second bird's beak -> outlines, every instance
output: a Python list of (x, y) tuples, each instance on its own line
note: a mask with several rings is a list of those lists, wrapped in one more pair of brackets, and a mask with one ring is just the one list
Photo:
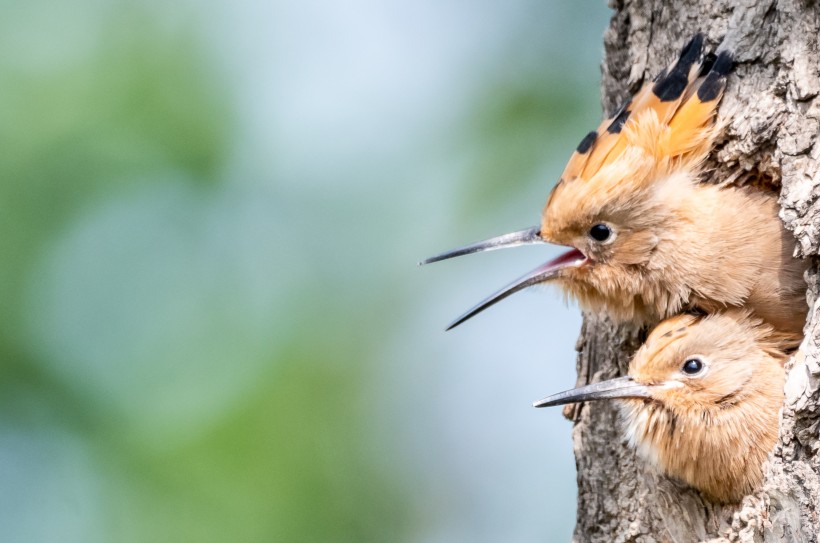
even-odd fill
[(618, 398), (650, 398), (650, 386), (638, 384), (630, 376), (625, 376), (558, 393), (533, 403), (533, 407), (547, 407), (587, 401)]
[[(484, 310), (516, 292), (528, 287), (557, 277), (560, 271), (566, 268), (579, 266), (586, 261), (586, 256), (575, 248), (540, 266), (498, 291), (475, 306), (450, 324), (445, 330), (450, 330)], [(546, 243), (541, 236), (539, 226), (492, 238), (439, 254), (420, 262), (422, 265), (474, 253), (531, 244), (541, 244)]]

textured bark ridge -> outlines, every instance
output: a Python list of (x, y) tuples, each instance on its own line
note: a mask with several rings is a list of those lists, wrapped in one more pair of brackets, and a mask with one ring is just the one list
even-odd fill
[[(783, 220), (796, 238), (796, 256), (815, 260), (806, 277), (809, 306), (805, 341), (791, 363), (782, 415), (780, 440), (767, 465), (764, 486), (737, 506), (716, 506), (705, 501), (697, 492), (650, 471), (624, 444), (615, 407), (603, 401), (567, 409), (566, 414), (575, 422), (574, 441), (578, 472), (578, 518), (574, 542), (694, 542), (698, 541), (785, 542), (820, 542), (820, 306), (820, 272), (815, 259), (820, 252), (820, 177), (819, 170), (820, 92), (820, 8), (814, 2), (794, 0), (676, 0), (610, 0), (615, 13), (605, 36), (605, 60), (603, 68), (603, 104), (609, 113), (674, 59), (679, 48), (695, 31), (702, 31), (712, 49), (723, 41), (736, 53), (737, 65), (720, 108), (720, 117), (727, 122), (725, 135), (711, 158), (715, 182), (730, 183), (759, 182), (780, 190)], [(579, 385), (624, 374), (630, 357), (642, 339), (639, 331), (616, 327), (600, 315), (587, 315), (579, 343)]]

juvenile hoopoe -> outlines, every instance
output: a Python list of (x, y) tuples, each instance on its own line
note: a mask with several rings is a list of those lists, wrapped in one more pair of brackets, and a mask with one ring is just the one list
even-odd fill
[(595, 400), (618, 398), (627, 441), (642, 458), (662, 472), (701, 491), (709, 500), (720, 503), (733, 503), (755, 490), (762, 480), (762, 465), (775, 445), (778, 435), (778, 414), (783, 401), (786, 353), (799, 345), (799, 335), (779, 333), (745, 310), (732, 309), (706, 316), (680, 315), (660, 322), (632, 359), (627, 376), (597, 383), (553, 395), (535, 403), (535, 408)]
[(713, 119), (734, 63), (728, 50), (714, 55), (702, 55), (703, 38), (699, 33), (684, 47), (678, 60), (581, 141), (545, 205), (540, 226), (483, 241), (429, 258), (423, 264), (481, 251), (545, 242), (571, 247), (568, 252), (541, 266), (481, 302), (450, 325), (448, 330), (510, 295), (531, 285), (555, 281), (587, 309), (604, 309), (613, 319), (650, 325), (688, 308), (709, 312), (742, 304), (780, 331), (801, 332), (807, 310), (803, 273), (807, 264), (792, 257), (794, 242), (779, 220), (776, 195), (748, 187), (726, 186), (702, 182), (709, 176), (702, 166), (721, 128)]

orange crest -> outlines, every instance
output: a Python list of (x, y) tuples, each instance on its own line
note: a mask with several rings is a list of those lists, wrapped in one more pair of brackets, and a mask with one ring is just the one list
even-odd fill
[[(613, 116), (603, 121), (597, 130), (585, 136), (570, 159), (544, 209), (545, 219), (558, 211), (554, 207), (599, 207), (614, 194), (620, 195), (645, 188), (647, 184), (686, 166), (700, 163), (706, 156), (718, 132), (713, 122), (716, 110), (726, 84), (726, 77), (733, 67), (732, 55), (726, 51), (716, 55), (702, 53), (703, 37), (697, 33), (684, 47), (677, 61), (642, 89)], [(590, 200), (598, 202), (596, 206)]]

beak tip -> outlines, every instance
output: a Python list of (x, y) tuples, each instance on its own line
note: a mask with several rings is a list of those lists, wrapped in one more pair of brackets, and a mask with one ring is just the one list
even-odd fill
[(449, 331), (464, 323), (476, 314), (478, 312), (470, 311), (450, 323), (444, 331)]

